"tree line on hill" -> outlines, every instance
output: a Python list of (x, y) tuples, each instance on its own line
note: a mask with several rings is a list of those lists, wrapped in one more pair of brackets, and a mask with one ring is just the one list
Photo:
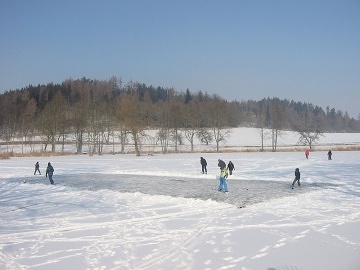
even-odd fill
[(187, 92), (178, 92), (172, 88), (155, 87), (131, 81), (125, 84), (115, 76), (107, 80), (69, 79), (59, 84), (50, 83), (46, 85), (30, 86), (24, 88), (6, 92), (0, 95), (0, 139), (8, 143), (18, 138), (22, 145), (33, 145), (36, 137), (45, 143), (45, 150), (49, 144), (54, 153), (56, 144), (62, 144), (62, 152), (68, 135), (74, 136), (77, 152), (81, 154), (84, 144), (89, 145), (94, 153), (101, 153), (104, 144), (109, 144), (117, 138), (120, 142), (122, 151), (130, 139), (134, 146), (136, 154), (140, 156), (140, 146), (146, 136), (146, 130), (157, 130), (157, 142), (161, 144), (162, 151), (166, 152), (171, 143), (177, 152), (177, 145), (182, 143), (183, 138), (181, 134), (190, 142), (192, 150), (195, 137), (205, 144), (215, 142), (219, 151), (219, 142), (225, 142), (230, 128), (241, 126), (255, 127), (261, 130), (268, 129), (272, 130), (272, 139), (273, 149), (276, 150), (277, 137), (281, 129), (297, 131), (302, 137), (304, 144), (315, 141), (322, 132), (360, 132), (360, 121), (349, 117), (348, 113), (327, 107), (325, 112), (321, 107), (306, 103), (284, 100), (277, 98), (265, 98), (259, 101), (228, 101), (217, 95), (210, 95), (201, 91), (195, 93)]

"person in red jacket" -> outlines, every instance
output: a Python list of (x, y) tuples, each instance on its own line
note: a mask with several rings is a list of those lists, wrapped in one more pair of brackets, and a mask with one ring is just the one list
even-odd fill
[(309, 154), (310, 153), (308, 149), (305, 151), (306, 160), (307, 158), (308, 160)]

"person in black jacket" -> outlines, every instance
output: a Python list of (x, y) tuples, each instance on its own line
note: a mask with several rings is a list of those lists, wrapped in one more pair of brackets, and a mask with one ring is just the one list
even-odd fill
[(233, 161), (229, 161), (228, 165), (227, 166), (228, 170), (230, 175), (232, 175), (232, 171), (235, 170), (234, 164), (231, 162)]
[(300, 173), (299, 168), (296, 168), (295, 171), (295, 178), (292, 184), (292, 190), (294, 187), (294, 185), (297, 181), (298, 183), (299, 188), (300, 186)]
[(39, 162), (36, 162), (35, 167), (34, 175), (35, 175), (37, 171), (38, 171), (41, 176), (41, 173), (39, 167)]
[(330, 149), (328, 152), (328, 160), (332, 160), (332, 153)]
[(218, 160), (218, 168), (219, 166), (221, 171), (222, 170), (226, 167), (226, 164), (223, 160), (219, 159)]
[(203, 175), (205, 172), (207, 175), (207, 163), (206, 158), (205, 160), (202, 156), (200, 159), (200, 162), (202, 167), (202, 171)]
[(54, 182), (52, 176), (53, 178), (54, 169), (50, 162), (49, 161), (46, 171), (46, 177), (49, 176), (50, 183), (53, 185), (54, 185)]

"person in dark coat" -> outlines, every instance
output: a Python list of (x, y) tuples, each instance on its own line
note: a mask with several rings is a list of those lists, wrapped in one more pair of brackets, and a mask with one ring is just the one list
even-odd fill
[(332, 160), (332, 154), (331, 150), (329, 150), (327, 156), (328, 154), (328, 160)]
[(296, 168), (295, 171), (295, 178), (292, 184), (292, 189), (293, 189), (296, 182), (298, 182), (298, 186), (300, 187), (300, 173), (299, 168)]
[(228, 165), (227, 166), (228, 170), (230, 175), (232, 175), (232, 171), (235, 170), (234, 164), (231, 162), (233, 161), (229, 161)]
[(38, 171), (41, 176), (41, 173), (39, 169), (39, 162), (36, 162), (35, 167), (34, 175), (35, 175), (37, 171)]
[(226, 164), (223, 160), (219, 159), (218, 160), (218, 168), (219, 166), (221, 171), (222, 170), (226, 167)]
[(50, 182), (53, 186), (54, 182), (52, 178), (54, 171), (54, 169), (50, 162), (49, 161), (46, 171), (46, 177), (49, 176), (49, 177)]
[(203, 175), (204, 173), (207, 174), (207, 163), (206, 158), (205, 160), (202, 156), (200, 159), (200, 162), (202, 167), (202, 171)]

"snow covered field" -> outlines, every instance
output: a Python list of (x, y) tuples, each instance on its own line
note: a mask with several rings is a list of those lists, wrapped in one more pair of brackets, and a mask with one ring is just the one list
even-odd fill
[[(201, 154), (208, 161), (208, 175), (200, 174), (200, 154), (177, 154), (148, 156), (120, 155), (91, 156), (86, 155), (53, 157), (14, 158), (0, 161), (0, 269), (264, 269), (268, 270), (293, 269), (360, 269), (360, 152), (334, 152), (332, 161), (327, 160), (326, 152), (319, 151), (310, 153), (310, 157), (307, 161), (302, 152), (280, 153), (241, 153)], [(226, 194), (217, 191), (219, 170), (217, 166), (217, 158), (234, 162), (236, 169), (228, 181), (230, 193)], [(50, 161), (55, 169), (55, 186), (51, 186), (44, 174), (46, 165)], [(290, 188), (296, 166), (301, 170), (301, 187)], [(41, 175), (33, 175), (34, 163), (40, 161)]]
[[(261, 147), (261, 140), (260, 129), (254, 128), (241, 127), (229, 129), (230, 133), (225, 142), (220, 142), (219, 147), (220, 151), (260, 151)], [(339, 148), (343, 150), (349, 150), (360, 149), (360, 133), (324, 133), (313, 146), (313, 150), (322, 151)], [(295, 149), (300, 151), (309, 147), (299, 144), (299, 133), (292, 131), (281, 131), (278, 135), (277, 150), (282, 151), (292, 151)], [(27, 143), (22, 147), (20, 138), (16, 139), (14, 145), (11, 140), (8, 145), (4, 140), (0, 146), (0, 154), (11, 152), (18, 153), (43, 152), (45, 147), (44, 144), (33, 144), (31, 150)], [(145, 133), (148, 135), (141, 143), (140, 150), (142, 154), (151, 153), (162, 153), (161, 143), (156, 139), (158, 130), (150, 130)], [(201, 143), (195, 135), (194, 142), (194, 151), (216, 152), (216, 143), (213, 142), (208, 145)], [(104, 144), (103, 149), (103, 153), (121, 153), (121, 147), (118, 136), (115, 136), (114, 143)], [(63, 146), (66, 153), (76, 153), (75, 138), (71, 135), (67, 135), (65, 141), (68, 143)], [(272, 151), (271, 140), (271, 130), (265, 128), (264, 133), (264, 150), (268, 151)], [(191, 152), (191, 146), (188, 140), (185, 139), (183, 131), (179, 131), (183, 138), (182, 143), (177, 146), (179, 152)], [(130, 137), (129, 142), (125, 147), (124, 152), (130, 153), (134, 153), (134, 147)], [(87, 153), (91, 152), (89, 145), (85, 142), (83, 146), (83, 151)], [(61, 137), (56, 147), (56, 152), (62, 152)], [(175, 152), (175, 147), (173, 142), (171, 142), (168, 149), (171, 152)], [(47, 145), (47, 152), (51, 152), (51, 145)], [(39, 140), (42, 138), (33, 138), (33, 140)]]

